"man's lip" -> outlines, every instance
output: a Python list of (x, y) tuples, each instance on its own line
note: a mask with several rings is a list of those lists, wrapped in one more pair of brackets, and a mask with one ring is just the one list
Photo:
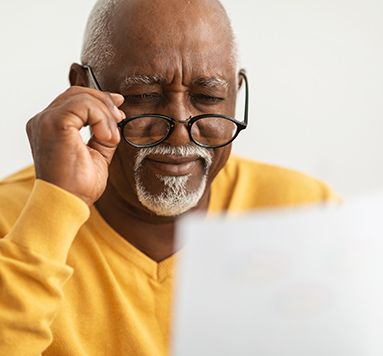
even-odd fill
[(196, 167), (201, 163), (201, 158), (197, 156), (187, 156), (161, 155), (156, 156), (152, 155), (145, 158), (148, 165), (156, 174), (167, 176), (181, 176), (191, 174)]

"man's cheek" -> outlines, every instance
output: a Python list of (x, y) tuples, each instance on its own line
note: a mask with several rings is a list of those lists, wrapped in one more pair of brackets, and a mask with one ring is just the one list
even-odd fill
[(212, 163), (211, 168), (209, 174), (209, 182), (211, 183), (214, 178), (216, 177), (219, 172), (225, 165), (230, 155), (231, 151), (231, 145), (229, 145), (224, 147), (216, 149), (214, 151), (212, 154), (213, 160), (212, 158)]

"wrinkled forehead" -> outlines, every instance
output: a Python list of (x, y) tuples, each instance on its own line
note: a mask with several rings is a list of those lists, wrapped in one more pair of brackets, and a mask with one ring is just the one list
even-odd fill
[[(115, 64), (121, 66), (121, 70), (128, 69), (135, 72), (151, 72), (160, 73), (169, 72), (177, 70), (191, 76), (195, 75), (212, 74), (222, 75), (236, 70), (233, 55), (233, 40), (230, 26), (225, 14), (215, 2), (205, 1), (196, 2), (179, 0), (175, 1), (169, 0), (165, 3), (159, 1), (149, 2), (140, 0), (122, 3), (118, 6), (111, 21), (111, 43), (116, 53)], [(153, 6), (157, 2), (162, 6)]]

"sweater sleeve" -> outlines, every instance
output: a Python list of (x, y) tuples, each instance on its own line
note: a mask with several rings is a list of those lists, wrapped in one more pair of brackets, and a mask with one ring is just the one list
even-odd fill
[(0, 354), (9, 356), (18, 355), (40, 355), (49, 345), (52, 341), (52, 335), (50, 327), (58, 311), (63, 295), (63, 288), (73, 271), (66, 263), (67, 255), (71, 245), (79, 229), (89, 216), (89, 210), (86, 204), (73, 195), (49, 183), (37, 179), (30, 196), (18, 219), (9, 232), (0, 242)]

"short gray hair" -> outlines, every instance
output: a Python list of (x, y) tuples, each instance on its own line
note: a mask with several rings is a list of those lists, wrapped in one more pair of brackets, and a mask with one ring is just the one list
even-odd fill
[[(89, 16), (85, 30), (81, 55), (81, 62), (92, 66), (96, 72), (100, 71), (106, 66), (113, 61), (116, 55), (116, 49), (113, 45), (111, 39), (112, 35), (112, 31), (110, 19), (114, 17), (112, 15), (119, 2), (125, 0), (98, 0), (94, 6)], [(234, 67), (237, 67), (238, 57), (236, 39), (231, 24), (230, 20), (225, 9), (222, 4), (218, 1), (221, 9), (228, 20), (229, 30), (231, 34), (231, 41), (230, 45), (232, 49), (230, 56), (230, 59)]]
[(81, 59), (82, 63), (91, 65), (97, 71), (101, 70), (107, 63), (111, 63), (116, 55), (116, 50), (111, 41), (112, 31), (110, 22), (111, 16), (119, 0), (98, 0), (94, 6), (89, 16), (85, 30), (81, 55)]

